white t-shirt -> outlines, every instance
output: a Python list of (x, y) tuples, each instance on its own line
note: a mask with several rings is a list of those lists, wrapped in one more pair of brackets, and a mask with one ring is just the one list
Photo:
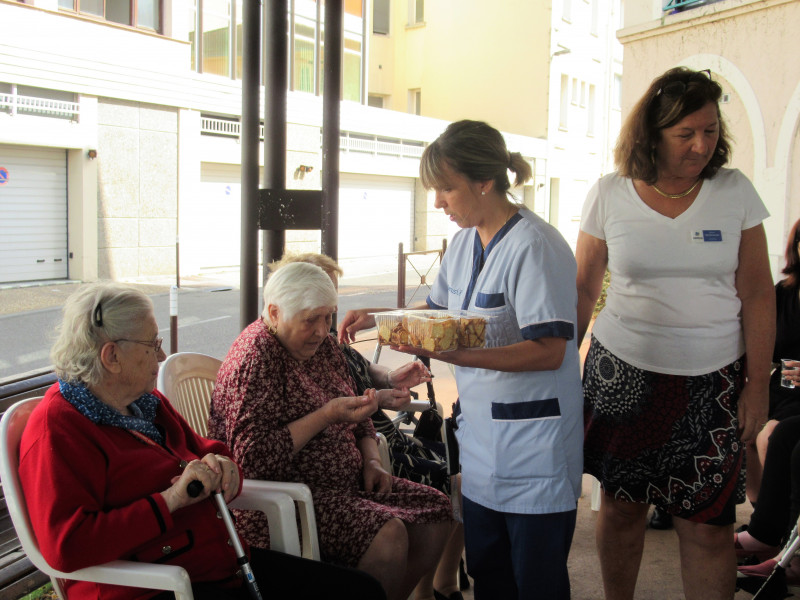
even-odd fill
[(735, 286), (741, 232), (760, 224), (769, 214), (750, 181), (739, 170), (722, 168), (714, 178), (704, 181), (696, 199), (686, 211), (674, 219), (664, 216), (647, 206), (638, 195), (631, 180), (613, 173), (602, 178), (591, 188), (583, 208), (581, 229), (594, 237), (605, 240), (608, 248), (608, 267), (612, 277), (605, 305), (591, 331), (610, 352), (636, 367), (665, 374), (700, 375), (714, 371), (734, 361), (744, 353), (739, 300)]

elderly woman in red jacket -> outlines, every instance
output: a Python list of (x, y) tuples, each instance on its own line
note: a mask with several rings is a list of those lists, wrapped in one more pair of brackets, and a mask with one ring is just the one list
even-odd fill
[[(225, 444), (198, 437), (162, 394), (154, 390), (160, 362), (165, 358), (151, 299), (133, 287), (110, 283), (82, 286), (65, 304), (63, 322), (51, 353), (58, 379), (32, 414), (21, 441), (19, 470), (32, 524), (45, 559), (55, 568), (67, 572), (117, 559), (173, 564), (185, 567), (192, 581), (196, 598), (230, 599), (247, 597), (224, 523), (217, 516), (216, 504), (208, 499), (211, 491), (221, 491), (228, 502), (241, 490), (242, 475)], [(340, 576), (360, 590), (361, 598), (382, 598), (381, 586), (359, 573), (339, 569), (331, 576), (333, 567), (269, 551), (258, 551), (250, 557), (256, 576), (263, 571), (262, 588), (268, 591), (281, 589), (295, 597), (318, 597), (323, 589), (319, 582)], [(152, 590), (69, 580), (64, 586), (68, 598), (111, 598), (128, 599), (172, 597)], [(188, 495), (186, 486), (195, 479), (204, 485), (198, 497)]]

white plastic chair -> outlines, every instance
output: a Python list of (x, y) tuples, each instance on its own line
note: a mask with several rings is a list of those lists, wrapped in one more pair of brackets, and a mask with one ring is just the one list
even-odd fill
[(161, 365), (158, 376), (157, 387), (189, 424), (195, 432), (204, 437), (209, 433), (207, 427), (211, 397), (218, 370), (222, 364), (220, 360), (204, 354), (189, 352), (171, 354)]
[[(291, 502), (291, 511), (287, 510), (285, 505), (275, 504), (263, 510), (267, 515), (270, 529), (271, 548), (277, 551), (315, 560), (320, 559), (312, 497), (309, 488), (304, 484), (246, 479), (241, 493), (229, 506), (233, 508), (262, 510), (257, 506), (249, 507), (251, 491), (258, 490), (257, 500), (263, 493), (284, 494), (296, 502), (301, 524), (302, 548), (298, 537), (295, 516), (295, 506)], [(197, 433), (205, 438), (208, 434), (207, 425), (212, 393), (221, 361), (213, 357), (200, 353), (184, 352), (170, 355), (161, 365), (157, 381), (157, 387)]]

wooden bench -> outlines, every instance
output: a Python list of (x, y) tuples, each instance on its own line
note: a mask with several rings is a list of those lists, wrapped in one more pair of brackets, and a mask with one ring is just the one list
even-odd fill
[[(0, 600), (15, 600), (40, 587), (49, 581), (49, 577), (35, 568), (22, 550), (7, 510), (1, 482), (0, 483)], [(56, 376), (50, 369), (28, 373), (17, 378), (8, 378), (0, 382), (0, 416), (10, 406), (20, 400), (43, 395), (47, 388), (55, 382)]]

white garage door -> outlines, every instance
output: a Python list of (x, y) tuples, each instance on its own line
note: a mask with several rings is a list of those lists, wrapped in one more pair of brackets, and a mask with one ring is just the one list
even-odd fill
[[(398, 243), (402, 242), (406, 252), (411, 251), (414, 180), (409, 178), (377, 177), (342, 174), (340, 181), (339, 260), (348, 278), (396, 271)], [(241, 199), (240, 169), (238, 165), (203, 163), (201, 175), (201, 195), (192, 201), (192, 206), (182, 206), (180, 232), (182, 270), (190, 272), (202, 269), (221, 268), (239, 264)], [(297, 251), (306, 251), (305, 244), (295, 244)], [(288, 245), (292, 251), (291, 235), (287, 235)]]
[(201, 171), (201, 192), (198, 198), (192, 198), (192, 207), (181, 207), (180, 239), (181, 245), (181, 261), (189, 260), (196, 268), (190, 270), (221, 268), (240, 265), (241, 186), (240, 181), (240, 167), (236, 165), (203, 163)]
[(0, 282), (30, 281), (52, 279), (62, 279), (68, 277), (67, 239), (66, 151), (62, 149), (50, 149), (22, 146), (0, 145)]
[(388, 177), (342, 174), (340, 180), (339, 261), (345, 272), (345, 277), (356, 277), (397, 271), (398, 243), (403, 243), (405, 252), (411, 252), (414, 200), (414, 180), (410, 178)]

